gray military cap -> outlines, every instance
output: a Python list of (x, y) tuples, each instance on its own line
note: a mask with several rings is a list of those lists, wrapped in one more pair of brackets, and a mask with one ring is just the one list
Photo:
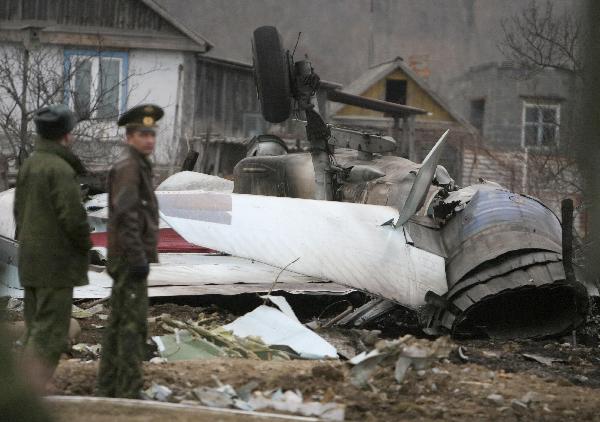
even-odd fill
[(37, 133), (42, 137), (47, 139), (54, 140), (58, 139), (66, 134), (71, 132), (77, 123), (77, 117), (65, 104), (52, 104), (41, 108), (34, 114), (34, 121)]

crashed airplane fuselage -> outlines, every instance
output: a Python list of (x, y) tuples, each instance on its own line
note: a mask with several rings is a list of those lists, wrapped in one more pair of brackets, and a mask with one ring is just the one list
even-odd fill
[[(252, 41), (255, 78), (263, 118), (273, 123), (283, 122), (291, 116), (293, 106), (297, 115), (305, 118), (307, 139), (312, 146), (309, 154), (284, 154), (281, 147), (251, 149), (256, 155), (243, 160), (235, 167), (234, 194), (215, 196), (205, 192), (165, 193), (158, 195), (164, 218), (188, 241), (313, 276), (332, 280), (421, 311), (423, 325), (432, 332), (449, 331), (455, 334), (486, 334), (491, 336), (536, 337), (561, 333), (578, 325), (587, 313), (587, 290), (578, 280), (567, 280), (562, 264), (561, 222), (546, 206), (534, 198), (511, 192), (493, 183), (483, 183), (459, 189), (443, 168), (437, 166), (447, 133), (443, 135), (421, 165), (392, 155), (398, 149), (393, 139), (327, 125), (317, 111), (315, 95), (319, 79), (307, 59), (295, 62), (290, 52), (283, 49), (278, 31), (273, 26), (255, 29)], [(425, 110), (341, 93), (330, 98), (336, 101), (398, 116), (424, 114)], [(259, 156), (261, 151), (277, 151), (283, 155)]]
[[(447, 331), (457, 334), (521, 337), (537, 337), (561, 333), (579, 324), (586, 313), (586, 299), (581, 287), (567, 282), (562, 264), (560, 220), (537, 199), (511, 192), (493, 183), (485, 182), (459, 190), (439, 167), (433, 185), (426, 184), (426, 195), (419, 213), (398, 228), (394, 226), (407, 202), (421, 166), (399, 157), (381, 156), (369, 160), (359, 159), (355, 151), (343, 151), (334, 155), (338, 164), (345, 167), (367, 166), (383, 176), (367, 181), (346, 182), (340, 186), (341, 202), (309, 200), (315, 189), (305, 182), (314, 180), (311, 157), (307, 154), (248, 157), (236, 166), (234, 194), (220, 194), (198, 191), (158, 193), (164, 219), (188, 241), (318, 278), (328, 279), (396, 302), (401, 305), (421, 311), (423, 326), (438, 332)], [(297, 198), (274, 197), (289, 195), (296, 192)]]

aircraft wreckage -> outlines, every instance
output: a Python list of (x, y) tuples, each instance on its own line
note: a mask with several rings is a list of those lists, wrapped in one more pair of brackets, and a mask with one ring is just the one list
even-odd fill
[[(380, 299), (346, 317), (345, 322), (365, 319), (399, 305), (417, 312), (423, 328), (427, 333), (500, 337), (544, 337), (570, 331), (584, 320), (588, 307), (588, 294), (599, 295), (596, 288), (584, 280), (568, 279), (563, 268), (562, 232), (560, 220), (549, 208), (533, 197), (512, 192), (490, 181), (460, 188), (438, 163), (449, 132), (444, 133), (421, 164), (388, 154), (397, 149), (393, 138), (327, 125), (315, 109), (315, 94), (319, 80), (308, 61), (293, 62), (290, 52), (283, 50), (279, 34), (274, 27), (260, 27), (253, 33), (253, 50), (256, 84), (264, 118), (273, 123), (281, 123), (294, 112), (304, 120), (311, 153), (286, 154), (286, 147), (273, 137), (259, 137), (247, 156), (235, 167), (233, 192), (227, 188), (192, 183), (169, 190), (169, 178), (157, 192), (163, 224), (175, 230), (186, 242), (230, 254), (231, 266), (219, 268), (219, 274), (239, 270), (233, 277), (241, 277), (246, 268), (240, 260), (254, 260), (267, 268), (285, 269), (288, 277), (307, 277), (312, 281), (329, 281), (371, 294)], [(426, 112), (420, 109), (341, 93), (335, 100), (397, 115)], [(160, 285), (182, 285), (167, 274)], [(10, 238), (6, 221), (0, 221), (0, 234)], [(0, 208), (9, 208), (11, 199), (0, 198)], [(160, 268), (165, 275), (170, 268), (168, 263)], [(149, 285), (157, 274), (153, 267)]]

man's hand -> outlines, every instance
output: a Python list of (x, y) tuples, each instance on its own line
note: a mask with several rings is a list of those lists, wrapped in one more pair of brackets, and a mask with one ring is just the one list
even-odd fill
[(149, 273), (150, 269), (149, 265), (150, 264), (147, 263), (143, 264), (139, 264), (133, 265), (129, 267), (129, 275), (134, 278), (139, 279), (146, 279)]

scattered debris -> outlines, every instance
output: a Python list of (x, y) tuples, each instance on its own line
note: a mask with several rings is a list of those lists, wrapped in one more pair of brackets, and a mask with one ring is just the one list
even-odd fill
[(304, 416), (316, 416), (324, 420), (341, 421), (345, 420), (345, 405), (336, 403), (304, 402), (302, 394), (298, 390), (294, 391), (290, 390), (284, 392), (280, 389), (272, 392), (255, 392), (249, 401), (249, 405), (255, 410), (270, 409), (303, 415)]
[(528, 408), (527, 404), (526, 404), (521, 401), (516, 399), (512, 399), (511, 402), (511, 406), (513, 409), (514, 410), (518, 412), (521, 411), (526, 411), (529, 409)]
[(337, 352), (335, 348), (315, 333), (300, 323), (283, 297), (274, 298), (268, 297), (271, 301), (284, 310), (280, 310), (264, 305), (260, 306), (251, 312), (239, 318), (222, 328), (232, 331), (235, 336), (243, 338), (250, 337), (259, 337), (265, 344), (273, 346), (287, 346), (303, 358), (310, 359), (337, 358)]
[(374, 298), (357, 309), (348, 311), (348, 309), (338, 316), (339, 320), (335, 322), (337, 325), (351, 327), (361, 327), (393, 309), (398, 306), (397, 303), (381, 298)]
[(345, 414), (345, 405), (332, 402), (323, 402), (309, 401), (305, 402), (301, 392), (297, 390), (286, 390), (279, 389), (268, 391), (254, 391), (259, 385), (255, 382), (250, 382), (237, 390), (230, 385), (221, 383), (218, 378), (213, 377), (218, 384), (215, 388), (200, 386), (192, 389), (189, 394), (181, 397), (175, 396), (171, 388), (153, 382), (150, 388), (143, 392), (143, 398), (147, 400), (154, 400), (164, 402), (183, 402), (191, 404), (199, 404), (213, 408), (228, 409), (235, 409), (252, 412), (264, 409), (271, 409), (283, 412), (308, 416), (316, 416), (324, 420), (343, 421)]
[(197, 359), (204, 359), (216, 357), (228, 357), (273, 360), (290, 360), (292, 353), (267, 346), (261, 339), (256, 337), (240, 338), (235, 336), (221, 328), (213, 330), (208, 330), (195, 323), (175, 320), (164, 314), (161, 318), (164, 328), (171, 330), (175, 334), (151, 337), (157, 345), (160, 356), (170, 361)]
[(90, 308), (86, 309), (81, 308), (75, 305), (72, 306), (72, 316), (78, 319), (89, 318), (97, 314), (107, 312), (103, 305), (100, 303), (95, 305)]
[(562, 359), (555, 358), (542, 356), (540, 355), (525, 353), (521, 355), (528, 359), (533, 360), (545, 365), (550, 366), (554, 363), (560, 362), (564, 362), (564, 360)]
[(377, 343), (375, 349), (368, 353), (364, 352), (350, 360), (351, 364), (356, 365), (352, 368), (351, 375), (352, 383), (363, 388), (369, 385), (369, 380), (374, 370), (379, 366), (387, 366), (395, 363), (395, 378), (398, 383), (402, 382), (407, 371), (412, 367), (416, 370), (424, 370), (439, 359), (448, 357), (453, 347), (448, 337), (441, 337), (432, 342), (424, 339), (418, 339), (410, 334), (393, 341), (387, 341), (383, 340)]
[(528, 405), (531, 403), (539, 402), (543, 401), (541, 395), (533, 391), (528, 391), (521, 399), (520, 401)]
[(71, 342), (73, 342), (78, 339), (81, 333), (81, 327), (79, 323), (76, 319), (72, 318), (71, 317), (70, 321), (68, 333), (68, 337)]
[(363, 352), (368, 351), (380, 340), (381, 330), (349, 329), (333, 327), (331, 328), (319, 328), (316, 333), (336, 348), (338, 355), (346, 360), (350, 360), (355, 356)]
[(99, 358), (101, 349), (101, 345), (99, 344), (92, 345), (83, 343), (79, 343), (72, 346), (72, 350), (76, 352), (82, 359), (91, 360), (95, 360)]
[[(87, 309), (94, 308), (96, 305), (103, 304), (109, 301), (110, 297), (111, 296), (107, 296), (107, 297), (102, 298), (86, 302), (86, 303), (81, 304), (80, 308)], [(97, 252), (102, 252), (103, 255), (106, 255), (107, 251), (106, 248), (101, 248), (97, 247), (93, 249), (99, 251)]]
[(466, 354), (466, 350), (463, 346), (459, 346), (457, 350), (458, 355), (461, 360), (461, 361), (465, 362), (469, 361), (469, 357)]
[[(488, 341), (464, 339), (459, 342), (470, 361), (463, 363), (458, 359), (458, 344), (453, 346), (448, 358), (433, 360), (428, 368), (411, 366), (399, 385), (395, 379), (395, 359), (379, 362), (367, 381), (368, 389), (360, 391), (353, 385), (352, 372), (353, 366), (339, 361), (267, 360), (220, 358), (205, 360), (170, 361), (159, 356), (144, 364), (146, 389), (154, 383), (168, 387), (173, 393), (166, 403), (157, 400), (150, 402), (159, 404), (181, 403), (190, 408), (207, 408), (192, 391), (202, 386), (217, 390), (222, 385), (211, 383), (211, 375), (217, 375), (225, 385), (232, 385), (239, 401), (224, 410), (236, 412), (259, 393), (267, 396), (280, 388), (282, 392), (300, 390), (305, 402), (338, 403), (346, 405), (346, 420), (376, 420), (417, 419), (446, 420), (509, 419), (519, 415), (532, 419), (565, 419), (563, 411), (573, 410), (581, 420), (592, 419), (598, 404), (593, 392), (600, 384), (600, 375), (593, 369), (600, 361), (598, 343), (581, 336), (580, 345), (566, 348), (559, 346), (566, 340), (512, 341)], [(237, 297), (224, 302), (216, 302), (210, 305), (161, 303), (151, 305), (149, 309), (149, 332), (154, 336), (175, 335), (175, 329), (184, 330), (164, 322), (169, 318), (186, 327), (192, 323), (232, 341), (237, 337), (220, 328), (246, 313)], [(90, 352), (71, 351), (72, 360), (62, 360), (57, 373), (57, 394), (93, 396), (97, 364)], [(314, 331), (349, 357), (375, 349), (382, 336), (389, 338), (395, 332), (385, 327), (382, 332), (332, 327)], [(312, 319), (337, 299), (322, 303), (305, 298), (286, 298), (301, 322)], [(78, 320), (83, 330), (80, 342), (90, 346), (100, 342), (103, 332), (92, 327), (92, 323), (102, 324), (97, 317)], [(564, 363), (550, 366), (523, 357), (523, 353), (566, 359)], [(320, 321), (325, 322), (348, 306), (345, 302)], [(414, 339), (417, 345), (430, 347), (433, 341)], [(255, 410), (256, 417), (270, 410)], [(513, 398), (527, 406), (511, 404)], [(82, 308), (89, 303), (77, 303)], [(260, 300), (250, 298), (259, 305)], [(488, 351), (496, 356), (490, 358)]]
[(153, 383), (149, 389), (143, 391), (142, 396), (145, 400), (155, 400), (163, 402), (169, 402), (173, 394), (172, 390), (166, 386), (154, 383)]
[(241, 398), (234, 388), (230, 385), (220, 385), (218, 388), (199, 387), (192, 390), (193, 395), (205, 406), (220, 408), (235, 408), (240, 410), (251, 411), (255, 410), (251, 405)]
[(493, 393), (487, 396), (486, 399), (495, 404), (498, 406), (500, 406), (504, 404), (504, 398), (502, 395)]
[(328, 328), (334, 325), (347, 316), (351, 314), (353, 310), (353, 306), (349, 305), (344, 311), (327, 322), (321, 327), (326, 328)]
[(6, 310), (20, 313), (24, 311), (24, 301), (20, 299), (11, 297), (8, 301), (6, 306)]

